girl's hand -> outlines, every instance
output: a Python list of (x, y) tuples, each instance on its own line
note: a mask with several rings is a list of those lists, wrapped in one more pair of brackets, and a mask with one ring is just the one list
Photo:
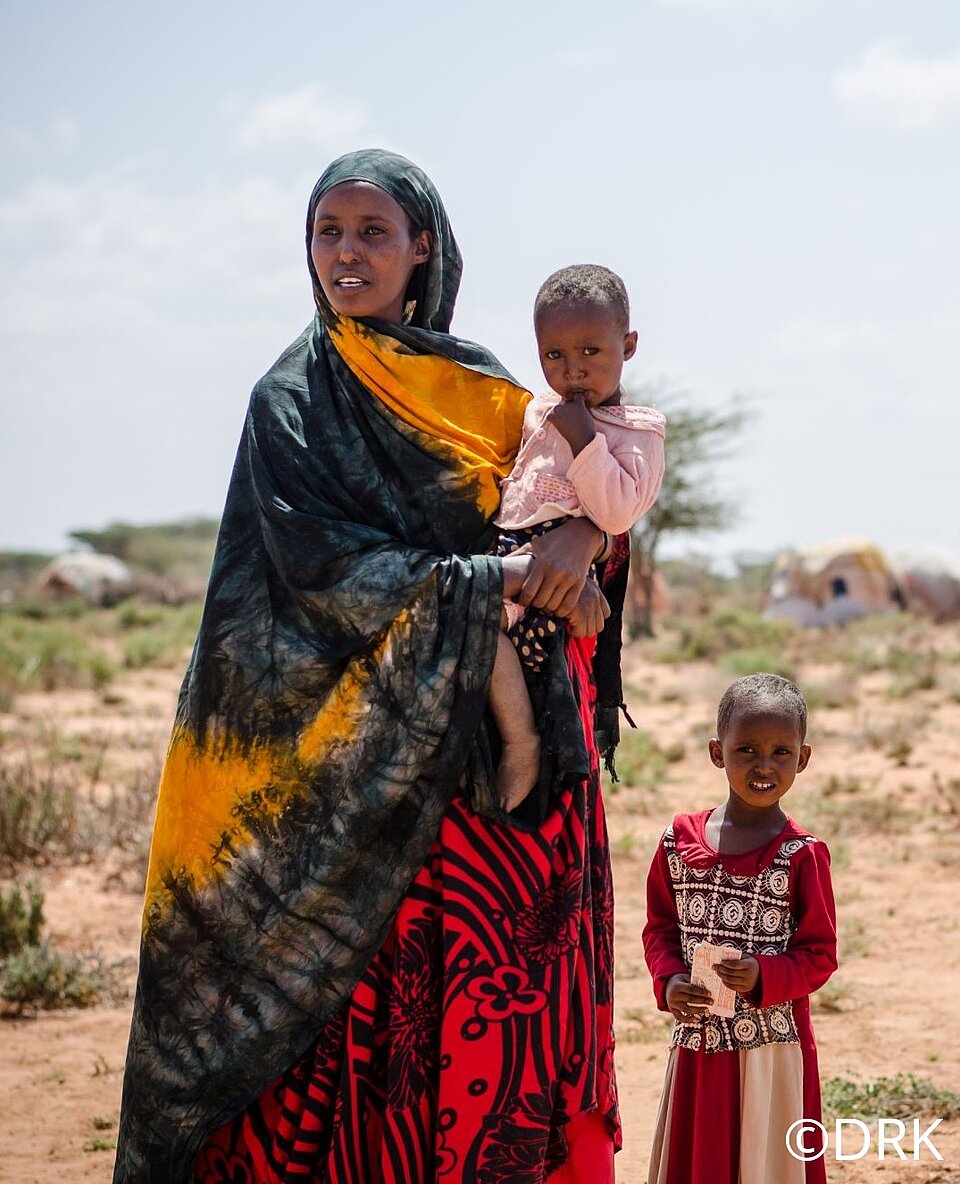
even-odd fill
[(755, 957), (749, 955), (744, 958), (719, 962), (714, 964), (714, 969), (724, 985), (742, 994), (749, 993), (756, 985), (759, 979), (760, 971), (759, 963)]
[(675, 974), (668, 980), (665, 997), (668, 1009), (677, 1021), (688, 1023), (698, 1021), (714, 999), (704, 987), (692, 984), (688, 974)]
[(516, 598), (524, 605), (532, 605), (564, 618), (570, 618), (575, 611), (591, 565), (599, 552), (604, 540), (603, 532), (586, 518), (568, 518), (565, 522), (519, 549), (514, 554), (529, 553), (533, 558), (532, 566)]
[(606, 599), (593, 579), (588, 579), (585, 583), (579, 599), (573, 613), (567, 618), (572, 636), (579, 637), (594, 636), (603, 630), (605, 621), (610, 615), (610, 608)]

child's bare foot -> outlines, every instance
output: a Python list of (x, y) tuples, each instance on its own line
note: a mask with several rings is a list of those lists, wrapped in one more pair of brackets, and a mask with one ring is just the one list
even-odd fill
[(520, 740), (504, 741), (496, 781), (498, 799), (502, 809), (508, 812), (518, 806), (526, 797), (538, 781), (540, 770), (540, 738), (536, 732)]

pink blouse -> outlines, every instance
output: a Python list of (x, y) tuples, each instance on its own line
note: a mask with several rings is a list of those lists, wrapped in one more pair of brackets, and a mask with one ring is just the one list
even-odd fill
[(654, 504), (663, 478), (665, 419), (661, 413), (649, 407), (622, 405), (591, 408), (596, 436), (575, 458), (567, 441), (547, 419), (550, 410), (562, 400), (553, 391), (533, 397), (525, 412), (522, 442), (513, 471), (502, 483), (500, 512), (495, 521), (499, 527), (510, 529), (523, 528), (558, 517), (587, 517), (601, 529), (616, 535), (630, 528)]

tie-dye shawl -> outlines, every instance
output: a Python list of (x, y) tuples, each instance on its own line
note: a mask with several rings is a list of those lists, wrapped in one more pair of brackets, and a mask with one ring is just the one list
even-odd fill
[(251, 1101), (304, 1051), (328, 1015), (343, 1003), (386, 934), (404, 891), (423, 860), (455, 787), (482, 799), (478, 735), (498, 636), (502, 580), (499, 562), (486, 556), (501, 478), (515, 457), (527, 395), (482, 348), (447, 335), (460, 272), (460, 257), (439, 199), (425, 175), (401, 157), (370, 150), (339, 159), (320, 179), (310, 201), (307, 240), (321, 193), (347, 178), (381, 185), (432, 236), (435, 248), (410, 285), (417, 306), (409, 326), (339, 319), (327, 305), (312, 268), (318, 317), (256, 385), (232, 475), (200, 630), (182, 689), (162, 780), (149, 867), (140, 968), (126, 1072), (116, 1182), (189, 1181), (195, 1153), (208, 1133)]

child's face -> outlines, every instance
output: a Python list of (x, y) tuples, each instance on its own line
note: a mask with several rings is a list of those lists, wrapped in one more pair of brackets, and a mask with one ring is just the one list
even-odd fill
[(614, 313), (601, 306), (571, 303), (543, 310), (537, 318), (535, 326), (542, 369), (549, 386), (566, 401), (582, 398), (588, 407), (619, 401), (621, 375), (624, 362), (634, 355), (637, 345), (637, 332), (623, 332)]
[(715, 738), (709, 741), (710, 755), (714, 765), (725, 770), (731, 791), (746, 805), (755, 808), (771, 808), (788, 792), (797, 774), (805, 769), (810, 758), (811, 746), (802, 742), (798, 720), (794, 714), (778, 710), (734, 712), (722, 741)]

